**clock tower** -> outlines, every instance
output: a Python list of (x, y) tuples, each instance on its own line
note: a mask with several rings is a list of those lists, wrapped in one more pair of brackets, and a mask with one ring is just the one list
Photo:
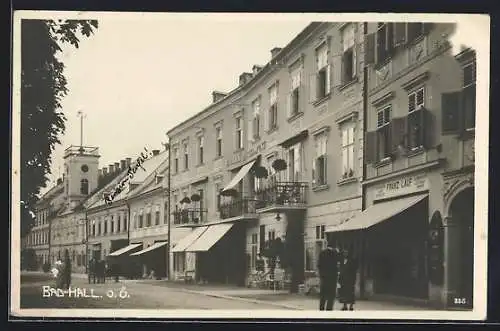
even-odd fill
[(99, 154), (98, 147), (76, 146), (72, 145), (65, 150), (64, 155), (64, 171), (65, 183), (64, 192), (67, 203), (70, 209), (74, 208), (86, 198), (91, 192), (97, 188), (98, 182), (98, 178)]

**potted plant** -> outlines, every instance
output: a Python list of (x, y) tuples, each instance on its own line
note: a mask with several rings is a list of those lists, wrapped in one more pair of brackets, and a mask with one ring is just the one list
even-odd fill
[(200, 195), (195, 193), (195, 194), (192, 195), (190, 200), (194, 202), (197, 202), (201, 200), (201, 196)]
[(255, 177), (260, 179), (263, 178), (268, 178), (268, 171), (265, 167), (261, 166), (258, 166), (253, 169), (253, 173)]
[(273, 161), (272, 165), (273, 169), (274, 169), (279, 172), (287, 169), (287, 164), (285, 160), (281, 159), (277, 159)]

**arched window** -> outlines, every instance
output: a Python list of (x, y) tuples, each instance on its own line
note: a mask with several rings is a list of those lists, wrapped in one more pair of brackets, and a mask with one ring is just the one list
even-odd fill
[(81, 182), (80, 193), (86, 195), (88, 194), (89, 187), (88, 180), (86, 179), (82, 179)]

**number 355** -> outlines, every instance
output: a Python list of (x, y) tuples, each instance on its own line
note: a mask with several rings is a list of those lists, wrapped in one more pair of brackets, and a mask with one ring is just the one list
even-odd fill
[(454, 304), (466, 304), (467, 302), (466, 298), (454, 298)]

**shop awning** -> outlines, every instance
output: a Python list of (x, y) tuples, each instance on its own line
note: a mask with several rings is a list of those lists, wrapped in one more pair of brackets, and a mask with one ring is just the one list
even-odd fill
[(403, 198), (375, 204), (356, 216), (338, 225), (328, 227), (324, 232), (336, 232), (357, 230), (361, 230), (369, 228), (390, 218), (400, 213), (416, 204), (426, 198), (427, 194), (420, 195)]
[(109, 256), (119, 256), (124, 254), (130, 251), (135, 248), (139, 247), (142, 244), (131, 244), (127, 246), (119, 249), (109, 254)]
[(173, 247), (172, 252), (184, 252), (188, 246), (189, 247), (194, 242), (206, 231), (208, 227), (206, 226), (201, 226), (203, 227), (198, 227), (193, 229), (187, 236), (183, 238)]
[(218, 224), (210, 226), (208, 228), (195, 242), (186, 249), (186, 251), (191, 252), (207, 251), (214, 245), (230, 230), (233, 225), (232, 223), (226, 223), (224, 224)]
[(224, 187), (223, 191), (225, 191), (233, 188), (241, 181), (243, 177), (245, 177), (257, 160), (254, 160), (242, 166), (238, 173), (234, 176), (230, 182)]
[(132, 256), (136, 256), (141, 255), (159, 248), (164, 246), (168, 243), (165, 241), (163, 242), (159, 242), (155, 243), (147, 248), (135, 253), (129, 255)]

